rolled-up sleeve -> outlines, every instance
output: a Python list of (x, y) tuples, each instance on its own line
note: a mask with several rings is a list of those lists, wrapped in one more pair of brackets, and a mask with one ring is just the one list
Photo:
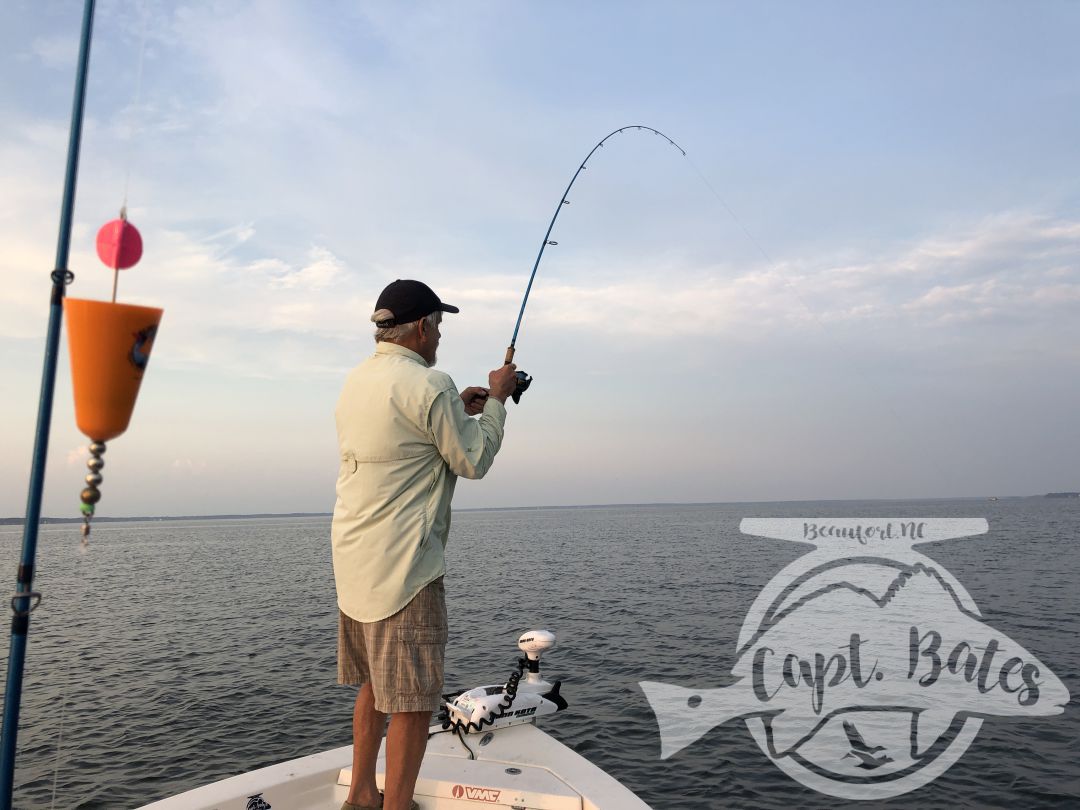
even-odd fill
[(481, 479), (490, 468), (502, 442), (506, 413), (504, 405), (493, 397), (488, 399), (478, 419), (472, 419), (465, 412), (464, 405), (457, 391), (452, 389), (440, 392), (436, 397), (429, 411), (429, 428), (438, 450), (452, 472), (459, 476), (471, 479)]

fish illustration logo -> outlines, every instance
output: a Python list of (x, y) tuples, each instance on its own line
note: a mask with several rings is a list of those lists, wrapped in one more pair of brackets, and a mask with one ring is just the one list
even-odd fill
[(764, 588), (749, 610), (740, 632), (733, 684), (719, 688), (695, 689), (649, 681), (639, 683), (656, 715), (661, 737), (661, 758), (669, 758), (720, 724), (741, 717), (762, 751), (789, 776), (822, 793), (846, 799), (884, 799), (921, 787), (941, 775), (965, 753), (986, 718), (998, 716), (1046, 717), (1062, 713), (1070, 697), (1065, 686), (1036, 655), (985, 622), (969, 593), (943, 566), (913, 549), (916, 544), (985, 534), (988, 528), (984, 519), (744, 519), (739, 528), (743, 534), (808, 543), (814, 548), (781, 570)]

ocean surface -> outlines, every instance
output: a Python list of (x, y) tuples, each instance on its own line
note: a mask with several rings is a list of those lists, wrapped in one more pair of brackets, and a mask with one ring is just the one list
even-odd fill
[[(1009, 498), (998, 500), (797, 503), (565, 508), (456, 512), (448, 552), (447, 592), (451, 627), (445, 691), (505, 680), (517, 657), (516, 637), (537, 626), (556, 631), (559, 645), (544, 658), (546, 675), (561, 679), (570, 710), (540, 721), (541, 727), (625, 783), (655, 808), (936, 807), (1019, 808), (1080, 807), (1080, 603), (1080, 499)], [(84, 553), (76, 525), (42, 527), (35, 587), (45, 595), (31, 622), (17, 761), (15, 807), (72, 808), (130, 808), (230, 775), (349, 743), (354, 689), (335, 685), (336, 611), (329, 548), (329, 517), (99, 523)], [(804, 545), (739, 535), (739, 520), (748, 517), (985, 517), (991, 530), (982, 537), (933, 543), (919, 548), (963, 583), (988, 624), (1019, 642), (1060, 676), (1073, 697), (1063, 714), (1051, 717), (988, 717), (964, 756), (934, 783), (884, 802), (849, 802), (814, 792), (788, 777), (758, 748), (743, 719), (723, 723), (670, 759), (661, 760), (657, 721), (637, 682), (659, 681), (703, 689), (731, 684), (740, 627), (757, 594), (779, 570), (809, 550)], [(0, 527), (0, 549), (13, 581), (21, 538), (21, 527)]]

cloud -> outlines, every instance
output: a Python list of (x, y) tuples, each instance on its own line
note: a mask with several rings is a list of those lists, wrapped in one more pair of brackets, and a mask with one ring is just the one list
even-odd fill
[(1080, 294), (1080, 222), (1064, 221), (1034, 214), (1010, 212), (989, 217), (971, 226), (926, 236), (893, 252), (882, 250), (840, 263), (802, 261), (797, 264), (794, 283), (810, 308), (822, 319), (856, 321), (869, 318), (884, 318), (917, 326), (946, 326), (962, 322), (988, 322), (1005, 317), (1016, 324), (1045, 324), (1051, 311), (1075, 310)]
[(38, 37), (31, 42), (30, 53), (49, 69), (62, 70), (69, 70), (76, 64), (79, 47), (79, 40), (77, 36), (69, 35), (58, 35), (54, 36)]
[[(670, 261), (659, 274), (654, 259), (624, 265), (617, 280), (581, 262), (568, 262), (557, 281), (539, 276), (525, 315), (529, 330), (570, 332), (585, 340), (647, 339), (659, 343), (697, 339), (785, 339), (814, 324), (827, 330), (874, 321), (907, 330), (936, 329), (941, 339), (960, 325), (1006, 323), (1011, 330), (1040, 329), (1080, 316), (1080, 224), (1029, 216), (997, 217), (953, 234), (933, 234), (891, 252), (883, 248), (840, 264), (824, 259), (783, 260), (772, 267), (735, 268)], [(226, 369), (238, 375), (307, 377), (338, 374), (354, 362), (357, 346), (366, 342), (368, 312), (382, 285), (399, 276), (431, 279), (443, 298), (462, 307), (471, 329), (456, 338), (465, 343), (491, 340), (482, 324), (506, 323), (517, 313), (524, 280), (483, 268), (460, 268), (423, 257), (364, 268), (351, 265), (324, 244), (312, 244), (296, 259), (274, 254), (249, 221), (207, 232), (146, 228), (147, 259), (120, 279), (120, 300), (163, 306), (166, 311), (153, 365)], [(40, 299), (41, 277), (25, 269), (47, 261), (40, 247), (34, 262), (25, 259), (34, 249), (9, 232), (20, 267), (8, 266), (18, 302)], [(0, 323), (0, 334), (20, 338), (37, 324), (15, 308)], [(105, 296), (107, 273), (80, 278), (79, 297)], [(77, 267), (95, 263), (88, 243), (72, 256)]]
[[(523, 408), (513, 416), (522, 436), (544, 418), (569, 437), (555, 455), (580, 444), (588, 466), (627, 437), (653, 434), (660, 451), (641, 458), (701, 461), (693, 475), (642, 485), (642, 497), (719, 489), (712, 475), (723, 457), (737, 464), (786, 424), (791, 442), (831, 426), (861, 447), (886, 429), (868, 423), (864, 431), (831, 407), (863, 381), (894, 383), (924, 393), (977, 377), (979, 361), (992, 368), (981, 396), (957, 397), (956, 425), (985, 408), (987, 423), (1045, 430), (1047, 447), (1067, 447), (1044, 416), (1048, 404), (1071, 426), (1069, 388), (1063, 398), (1043, 393), (1070, 384), (1080, 345), (1079, 221), (1069, 183), (1076, 106), (1039, 94), (1048, 76), (1038, 59), (1019, 59), (1007, 70), (949, 71), (972, 62), (970, 44), (943, 34), (941, 54), (956, 53), (924, 77), (894, 68), (906, 61), (903, 36), (878, 38), (853, 91), (844, 55), (846, 44), (870, 41), (844, 29), (829, 59), (779, 43), (762, 71), (744, 71), (760, 41), (744, 22), (730, 31), (734, 49), (712, 47), (716, 26), (700, 26), (701, 12), (628, 15), (613, 36), (595, 37), (604, 12), (480, 3), (467, 14), (448, 4), (264, 3), (99, 3), (70, 264), (77, 276), (70, 295), (107, 299), (112, 282), (92, 250), (95, 229), (117, 214), (130, 175), (129, 211), (147, 246), (142, 263), (120, 276), (119, 299), (166, 309), (142, 395), (146, 429), (129, 446), (172, 484), (194, 471), (204, 448), (250, 444), (250, 451), (231, 455), (270, 470), (279, 456), (317, 459), (342, 371), (371, 349), (371, 305), (394, 277), (422, 278), (463, 311), (446, 323), (444, 361), (459, 381), (498, 362), (518, 310), (542, 227), (583, 153), (601, 135), (634, 120), (661, 127), (687, 148), (745, 225), (760, 238), (765, 259), (733, 224), (679, 155), (649, 134), (619, 136), (597, 151), (551, 237), (524, 319), (520, 359), (539, 378), (535, 396), (560, 408)], [(16, 4), (7, 57), (16, 80), (6, 86), (0, 120), (0, 342), (11, 362), (4, 420), (12, 436), (30, 434), (52, 267), (75, 54), (71, 15), (38, 13), (38, 4)], [(670, 434), (716, 424), (714, 445), (695, 435), (675, 457), (661, 455)], [(566, 463), (530, 464), (582, 499), (590, 482), (565, 474)], [(813, 398), (801, 386), (820, 372), (840, 368), (831, 397)], [(223, 450), (201, 478), (216, 492), (230, 492)], [(256, 490), (273, 503), (295, 498), (295, 480)], [(1023, 376), (1031, 409), (1009, 403), (1007, 387)], [(762, 469), (755, 491), (784, 492), (772, 481), (777, 465)], [(162, 498), (187, 500), (191, 488), (168, 485)], [(61, 458), (78, 434), (55, 434)], [(149, 499), (155, 485), (139, 479), (132, 491)], [(744, 437), (743, 451), (719, 445), (732, 434)], [(520, 481), (506, 487), (506, 502), (520, 498)], [(274, 443), (250, 441), (243, 434), (279, 436)], [(1045, 127), (1020, 124), (1045, 111)], [(144, 440), (169, 425), (159, 447)]]
[[(1039, 328), (1080, 313), (1080, 223), (1012, 213), (998, 215), (954, 232), (930, 234), (911, 244), (862, 250), (862, 255), (836, 262), (826, 258), (787, 258), (771, 266), (738, 271), (726, 266), (674, 265), (657, 274), (651, 261), (623, 267), (625, 278), (599, 287), (589, 282), (596, 274), (584, 266), (569, 274), (582, 280), (563, 284), (540, 283), (530, 305), (529, 319), (551, 325), (635, 333), (655, 338), (695, 335), (785, 334), (810, 322), (826, 325), (883, 321), (904, 327), (945, 329), (960, 323), (1009, 321), (1015, 327)], [(504, 305), (504, 293), (481, 296), (481, 303)]]
[(346, 274), (343, 263), (326, 248), (313, 246), (309, 251), (307, 264), (297, 269), (285, 268), (285, 272), (270, 283), (279, 290), (293, 290), (322, 291), (345, 280)]
[[(338, 373), (368, 338), (367, 316), (382, 285), (398, 276), (428, 279), (445, 299), (459, 305), (486, 341), (495, 324), (512, 323), (524, 291), (525, 273), (506, 270), (517, 228), (528, 220), (526, 261), (531, 260), (536, 221), (547, 220), (551, 199), (524, 203), (536, 176), (550, 184), (549, 165), (522, 158), (521, 148), (551, 145), (548, 130), (512, 143), (499, 142), (509, 119), (518, 128), (544, 114), (546, 100), (514, 98), (483, 63), (491, 55), (469, 44), (484, 39), (498, 16), (462, 23), (434, 6), (403, 14), (373, 7), (334, 9), (250, 3), (149, 7), (147, 20), (115, 18), (133, 67), (144, 27), (148, 38), (142, 104), (128, 107), (130, 96), (94, 100), (87, 128), (72, 265), (79, 277), (69, 294), (105, 298), (109, 281), (92, 251), (92, 230), (115, 212), (134, 148), (131, 215), (147, 244), (143, 263), (120, 278), (120, 298), (166, 308), (153, 365), (227, 369), (236, 374), (303, 376)], [(787, 339), (813, 325), (840, 331), (876, 323), (949, 335), (952, 328), (1008, 322), (1010, 329), (1040, 329), (1075, 318), (1080, 290), (1080, 221), (1007, 211), (973, 224), (954, 225), (901, 244), (880, 243), (795, 256), (771, 246), (776, 262), (739, 262), (702, 253), (622, 248), (622, 234), (581, 246), (591, 216), (618, 208), (621, 185), (604, 197), (603, 184), (579, 183), (558, 261), (548, 253), (526, 312), (527, 328), (604, 341), (627, 337), (670, 343), (692, 339)], [(6, 187), (0, 204), (5, 300), (0, 305), (0, 337), (38, 336), (55, 232), (57, 178), (66, 140), (65, 125), (14, 115), (6, 121), (0, 156)], [(660, 240), (714, 229), (712, 215), (658, 209), (647, 227)], [(638, 143), (630, 139), (605, 150), (605, 178), (618, 178), (619, 167), (638, 169)], [(34, 42), (41, 58), (62, 52), (63, 37)], [(468, 77), (469, 94), (445, 92)], [(435, 103), (415, 129), (418, 106)], [(471, 113), (504, 101), (496, 113)], [(443, 108), (468, 124), (442, 119)], [(465, 38), (445, 36), (446, 24)]]
[(220, 230), (204, 237), (204, 242), (208, 244), (219, 244), (223, 254), (244, 244), (253, 238), (257, 234), (253, 222), (246, 222)]
[(175, 458), (171, 465), (172, 469), (181, 475), (188, 476), (197, 476), (203, 474), (207, 468), (207, 462), (204, 460), (195, 460), (186, 458)]
[(248, 3), (232, 9), (220, 6), (185, 6), (177, 8), (171, 19), (170, 31), (178, 45), (200, 59), (208, 79), (214, 83), (225, 104), (224, 109), (230, 117), (246, 117), (266, 113), (277, 115), (284, 111), (301, 109), (323, 113), (333, 112), (341, 102), (334, 88), (342, 86), (334, 79), (351, 73), (349, 66), (336, 49), (326, 47), (317, 37), (320, 14), (305, 6), (290, 7), (278, 4)]

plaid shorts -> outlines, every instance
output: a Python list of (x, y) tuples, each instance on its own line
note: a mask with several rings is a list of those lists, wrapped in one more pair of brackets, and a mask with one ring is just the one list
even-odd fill
[(368, 623), (358, 622), (339, 611), (338, 654), (338, 683), (352, 685), (372, 684), (376, 711), (387, 713), (436, 711), (441, 705), (445, 648), (448, 632), (443, 577), (426, 585), (403, 609), (385, 619)]

